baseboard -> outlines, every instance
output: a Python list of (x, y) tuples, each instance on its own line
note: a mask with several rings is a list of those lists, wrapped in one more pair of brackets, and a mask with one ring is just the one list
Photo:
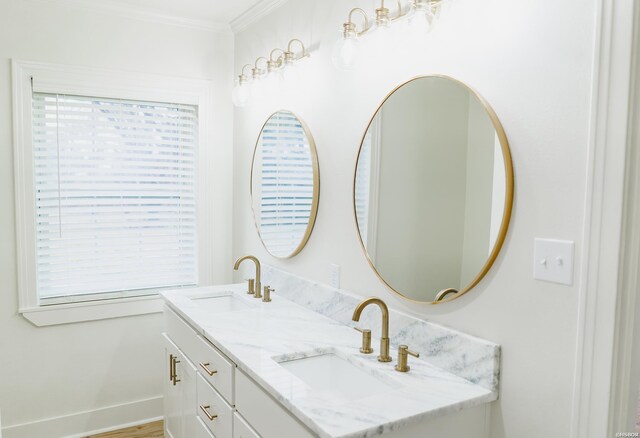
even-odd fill
[(11, 426), (4, 427), (0, 434), (4, 438), (81, 438), (89, 435), (111, 431), (159, 420), (162, 416), (163, 410), (163, 397), (158, 397), (152, 398), (98, 409)]

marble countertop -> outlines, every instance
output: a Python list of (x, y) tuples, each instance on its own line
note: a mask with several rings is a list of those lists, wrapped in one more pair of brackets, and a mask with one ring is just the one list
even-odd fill
[[(411, 372), (401, 373), (394, 370), (398, 351), (392, 350), (393, 362), (381, 363), (377, 361), (379, 339), (373, 338), (374, 354), (366, 355), (359, 353), (361, 335), (353, 329), (274, 294), (269, 304), (244, 293), (247, 286), (240, 284), (171, 291), (162, 294), (168, 305), (225, 354), (240, 368), (311, 430), (323, 438), (358, 438), (376, 436), (399, 429), (403, 426), (493, 401), (497, 399), (496, 393), (429, 364), (428, 360), (409, 358)], [(364, 368), (390, 388), (386, 391), (356, 400), (342, 399), (339, 395), (313, 390), (277, 362), (332, 352), (359, 367)], [(241, 310), (213, 314), (198, 298), (228, 295), (230, 292), (249, 307)]]

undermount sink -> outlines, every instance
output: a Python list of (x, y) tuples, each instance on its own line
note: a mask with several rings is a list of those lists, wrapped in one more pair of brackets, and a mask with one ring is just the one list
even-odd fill
[(315, 391), (324, 395), (335, 398), (350, 400), (360, 399), (392, 390), (392, 386), (374, 376), (366, 370), (351, 363), (347, 360), (333, 353), (326, 353), (317, 355), (294, 359), (276, 360), (281, 366), (294, 375)]
[(206, 310), (211, 313), (217, 313), (230, 312), (242, 310), (253, 309), (255, 306), (241, 299), (234, 295), (230, 294), (227, 295), (195, 297), (191, 297), (191, 300), (197, 302), (198, 306)]

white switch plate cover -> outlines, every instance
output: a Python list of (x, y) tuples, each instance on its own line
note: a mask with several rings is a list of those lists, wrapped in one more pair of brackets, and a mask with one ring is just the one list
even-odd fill
[(539, 280), (557, 283), (567, 285), (573, 285), (574, 245), (574, 241), (536, 238), (534, 244), (534, 278)]
[(339, 289), (340, 287), (340, 266), (336, 264), (331, 264), (330, 267), (330, 286), (334, 288)]

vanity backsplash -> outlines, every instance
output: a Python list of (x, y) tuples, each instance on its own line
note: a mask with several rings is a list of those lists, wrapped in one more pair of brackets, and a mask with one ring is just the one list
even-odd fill
[[(446, 327), (413, 317), (390, 308), (390, 336), (392, 346), (396, 347), (401, 344), (406, 344), (413, 350), (420, 353), (421, 358), (440, 368), (494, 392), (498, 392), (501, 346)], [(336, 289), (324, 284), (300, 277), (268, 265), (263, 265), (263, 284), (267, 284), (275, 289), (277, 294), (293, 302), (345, 325), (372, 329), (374, 338), (379, 336), (381, 320), (378, 309), (365, 309), (359, 323), (354, 323), (351, 318), (355, 307), (364, 298), (344, 290)]]

